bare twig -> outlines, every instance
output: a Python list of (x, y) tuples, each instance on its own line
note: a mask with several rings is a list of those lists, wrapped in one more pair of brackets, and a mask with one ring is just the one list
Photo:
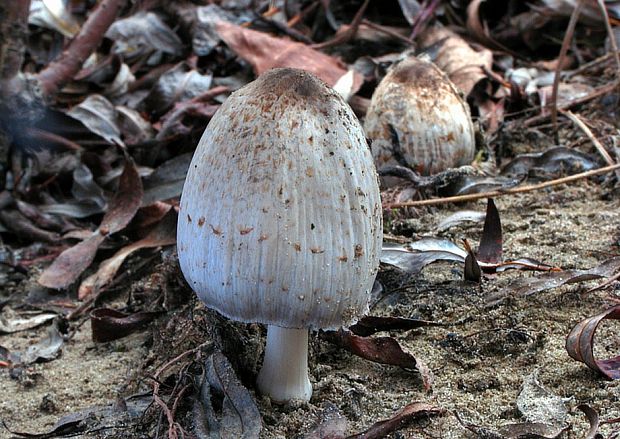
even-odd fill
[(40, 140), (60, 145), (71, 151), (82, 151), (83, 149), (80, 145), (62, 136), (47, 131), (32, 127), (26, 129), (27, 134), (34, 139)]
[(607, 279), (602, 283), (596, 286), (589, 289), (586, 293), (591, 293), (602, 289), (612, 284), (620, 279), (620, 272), (619, 272)]
[(537, 184), (486, 192), (441, 198), (394, 203), (384, 206), (385, 209), (444, 204), (477, 200), (487, 198), (493, 198), (506, 195), (529, 192), (553, 186), (570, 183), (582, 179), (597, 175), (603, 174), (620, 168), (620, 164), (616, 164), (585, 172)]
[(570, 19), (562, 44), (555, 73), (552, 89), (551, 102), (551, 119), (554, 131), (557, 132), (557, 114), (558, 110), (557, 105), (557, 99), (561, 70), (569, 47), (572, 40), (575, 28), (581, 11), (586, 0), (579, 0), (572, 13)]
[(365, 0), (364, 2), (354, 17), (350, 25), (345, 28), (344, 32), (327, 41), (320, 43), (310, 46), (314, 49), (323, 49), (348, 42), (354, 37), (362, 21), (365, 12), (368, 6), (370, 0)]
[(389, 28), (375, 23), (366, 19), (362, 19), (362, 23), (370, 28), (399, 40), (400, 41), (408, 45), (413, 45), (413, 40)]
[(600, 154), (607, 163), (608, 165), (612, 165), (615, 163), (614, 161), (605, 148), (598, 140), (594, 135), (590, 129), (583, 121), (579, 116), (575, 114), (570, 111), (566, 111), (560, 110), (561, 113), (567, 117), (576, 125), (581, 129), (592, 142)]
[[(577, 99), (572, 100), (556, 108), (559, 110), (566, 110), (573, 107), (610, 93), (620, 85), (620, 81), (615, 81), (613, 82), (599, 87), (587, 95)], [(528, 127), (547, 120), (549, 118), (549, 114), (539, 114), (541, 115), (534, 116), (524, 121), (519, 121), (520, 126)], [(552, 102), (546, 106), (547, 107), (552, 106)]]
[(616, 40), (616, 37), (613, 30), (611, 26), (610, 20), (605, 4), (604, 0), (597, 0), (598, 5), (604, 20), (609, 39), (610, 39), (610, 46), (616, 63), (617, 71), (617, 77), (620, 76), (620, 57)]
[(38, 78), (43, 96), (48, 97), (57, 93), (60, 88), (72, 79), (75, 74), (79, 71), (86, 60), (100, 44), (106, 31), (116, 18), (118, 14), (125, 4), (127, 0), (102, 0), (90, 14), (80, 31), (58, 58), (39, 73)]
[(162, 410), (166, 417), (169, 425), (168, 434), (168, 439), (177, 439), (180, 432), (182, 438), (186, 434), (179, 423), (174, 420), (174, 412), (176, 409), (177, 401), (175, 401), (172, 412), (159, 395), (159, 391), (161, 384), (160, 375), (166, 370), (187, 356), (197, 353), (206, 343), (192, 349), (185, 351), (167, 362), (158, 369), (152, 378), (153, 382), (153, 399)]

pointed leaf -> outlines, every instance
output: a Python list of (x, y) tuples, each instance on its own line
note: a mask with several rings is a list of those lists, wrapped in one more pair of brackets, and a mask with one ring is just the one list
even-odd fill
[(497, 264), (501, 262), (502, 258), (502, 228), (499, 213), (492, 199), (490, 197), (487, 201), (487, 208), (485, 221), (482, 234), (477, 256), (477, 259), (482, 262)]

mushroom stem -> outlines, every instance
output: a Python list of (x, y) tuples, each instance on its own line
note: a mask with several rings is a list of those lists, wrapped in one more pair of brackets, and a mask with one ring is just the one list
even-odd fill
[(262, 394), (270, 396), (273, 401), (282, 403), (293, 401), (309, 401), (312, 393), (312, 389), (308, 374), (308, 329), (294, 329), (284, 328), (273, 325), (268, 325), (267, 338), (263, 366), (258, 375), (257, 382), (258, 389)]

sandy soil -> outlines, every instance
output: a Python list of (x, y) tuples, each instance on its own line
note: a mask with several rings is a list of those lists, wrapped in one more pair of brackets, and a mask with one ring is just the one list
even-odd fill
[[(388, 418), (405, 405), (415, 401), (427, 402), (447, 410), (446, 414), (417, 422), (389, 437), (476, 437), (456, 420), (455, 412), (464, 420), (494, 429), (509, 423), (524, 422), (515, 404), (524, 381), (534, 373), (549, 392), (562, 398), (569, 413), (566, 420), (571, 427), (563, 437), (582, 438), (589, 427), (584, 415), (573, 408), (582, 402), (598, 410), (602, 419), (620, 418), (620, 381), (607, 381), (569, 357), (564, 348), (565, 337), (576, 322), (600, 312), (620, 297), (617, 287), (592, 293), (585, 292), (598, 281), (558, 288), (529, 297), (513, 297), (488, 308), (485, 298), (506, 288), (514, 279), (535, 274), (513, 271), (486, 278), (480, 287), (462, 281), (459, 265), (436, 262), (416, 277), (385, 267), (378, 276), (388, 293), (372, 313), (427, 319), (461, 324), (388, 334), (429, 367), (435, 380), (430, 392), (425, 392), (418, 374), (393, 367), (367, 362), (313, 336), (311, 342), (311, 379), (315, 393), (310, 403), (296, 408), (272, 406), (266, 398), (257, 398), (264, 425), (262, 438), (301, 438), (318, 422), (324, 411), (337, 410), (348, 422), (348, 434), (362, 431), (378, 420)], [(182, 301), (173, 311), (153, 324), (148, 330), (114, 342), (99, 344), (92, 343), (88, 321), (64, 347), (60, 359), (32, 366), (23, 380), (10, 379), (7, 369), (0, 370), (0, 418), (17, 431), (46, 432), (61, 415), (98, 404), (106, 404), (118, 396), (150, 388), (152, 382), (145, 378), (172, 357), (209, 339), (222, 349), (247, 387), (253, 392), (252, 383), (259, 365), (264, 333), (260, 326), (231, 324), (204, 309), (201, 303)], [(575, 185), (495, 200), (503, 221), (505, 258), (530, 257), (565, 268), (590, 268), (618, 253), (620, 202), (597, 182), (582, 182)], [(432, 209), (407, 224), (393, 224), (400, 232), (415, 236), (436, 235), (435, 228), (440, 219), (465, 208), (484, 211), (484, 201), (465, 205)], [(618, 323), (606, 322), (600, 331), (598, 353), (606, 357), (616, 355), (620, 349)], [(42, 337), (44, 329), (0, 336), (0, 345), (19, 350)], [(455, 240), (478, 241), (482, 225), (469, 223), (442, 234)], [(185, 288), (175, 267), (169, 268), (172, 296)], [(143, 430), (144, 437), (154, 437), (155, 422)], [(601, 430), (607, 437), (615, 425), (606, 425)], [(187, 426), (190, 414), (179, 420)], [(144, 283), (149, 274), (133, 283)], [(11, 437), (5, 432), (0, 432), (0, 437)], [(124, 437), (139, 437), (129, 432)]]

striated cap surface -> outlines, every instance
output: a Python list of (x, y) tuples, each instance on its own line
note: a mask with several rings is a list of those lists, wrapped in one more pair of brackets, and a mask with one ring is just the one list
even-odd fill
[(407, 166), (423, 175), (438, 173), (447, 169), (471, 163), (474, 157), (475, 147), (474, 129), (467, 103), (460, 96), (456, 88), (441, 70), (432, 63), (411, 56), (395, 65), (383, 79), (374, 92), (364, 125), (367, 137), (372, 141), (373, 156), (378, 170), (387, 165), (399, 164), (398, 156), (406, 162)]
[(236, 320), (263, 323), (292, 328), (334, 328), (353, 320), (367, 310), (369, 295), (378, 267), (382, 238), (382, 215), (376, 171), (360, 124), (347, 104), (323, 82), (308, 73), (293, 69), (273, 69), (231, 95), (213, 117), (201, 139), (192, 161), (182, 194), (178, 227), (178, 252), (182, 270), (190, 285), (207, 305)]

